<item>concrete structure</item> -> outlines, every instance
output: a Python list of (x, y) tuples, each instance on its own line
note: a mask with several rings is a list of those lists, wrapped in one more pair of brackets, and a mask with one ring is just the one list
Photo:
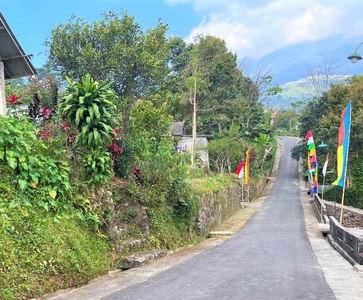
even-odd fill
[(4, 64), (0, 59), (0, 115), (5, 116), (6, 114), (6, 104), (5, 87), (5, 73)]
[[(176, 147), (177, 147), (178, 152), (183, 152), (188, 153), (192, 151), (193, 139), (192, 135), (186, 135), (184, 127), (185, 121), (175, 122), (171, 125), (170, 130), (170, 134), (179, 139)], [(209, 171), (209, 155), (206, 149), (208, 145), (208, 140), (212, 137), (208, 135), (197, 135), (196, 141), (196, 145), (197, 151), (196, 149), (197, 162), (202, 163)]]
[(363, 265), (363, 231), (361, 230), (348, 229), (340, 225), (338, 221), (334, 217), (330, 217), (330, 240), (333, 247), (339, 252), (353, 265), (357, 263), (357, 264)]
[(344, 207), (344, 213), (343, 224), (341, 225), (337, 220), (340, 214), (340, 204), (333, 203), (328, 201), (321, 200), (318, 195), (314, 195), (312, 201), (315, 214), (320, 224), (329, 224), (329, 232), (328, 237), (331, 244), (339, 253), (353, 265), (357, 264), (362, 265), (363, 263), (363, 230), (361, 229), (363, 226), (363, 211), (359, 209), (348, 207)]
[(9, 79), (21, 77), (26, 76), (31, 76), (36, 74), (36, 70), (31, 63), (29, 58), (30, 56), (25, 54), (25, 53), (18, 42), (2, 14), (0, 12), (0, 115), (6, 115), (5, 83), (5, 79)]

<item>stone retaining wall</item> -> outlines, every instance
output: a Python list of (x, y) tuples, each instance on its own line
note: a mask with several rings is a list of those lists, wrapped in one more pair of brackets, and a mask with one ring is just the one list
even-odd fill
[[(344, 209), (343, 223), (342, 225), (347, 228), (350, 228), (359, 227), (363, 228), (363, 210), (355, 208), (345, 206)], [(336, 204), (333, 202), (328, 201), (324, 201), (324, 203), (326, 207), (326, 213), (328, 217), (332, 216), (339, 221), (340, 217), (340, 204)]]
[[(240, 188), (236, 186), (213, 193), (199, 197), (200, 203), (200, 207), (197, 218), (196, 223), (197, 231), (199, 235), (206, 235), (209, 231), (213, 230), (217, 227), (224, 221), (233, 215), (237, 210), (241, 209), (241, 193)], [(250, 199), (255, 199), (260, 194), (264, 187), (266, 183), (266, 179), (261, 179), (250, 187)], [(247, 194), (245, 190), (244, 194), (245, 202)]]

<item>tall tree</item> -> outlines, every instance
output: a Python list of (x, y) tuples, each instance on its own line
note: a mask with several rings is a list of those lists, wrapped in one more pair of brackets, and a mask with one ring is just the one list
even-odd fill
[(313, 65), (308, 65), (307, 67), (308, 77), (308, 81), (306, 85), (302, 86), (311, 96), (315, 97), (319, 97), (323, 96), (323, 94), (329, 90), (331, 86), (339, 81), (341, 73), (339, 69), (339, 65), (337, 59), (333, 57), (329, 57), (321, 59), (321, 61)]
[(297, 112), (292, 109), (287, 109), (289, 110), (282, 110), (278, 112), (274, 121), (274, 127), (280, 129), (290, 130), (295, 130), (298, 123), (298, 120), (299, 116)]
[[(190, 58), (184, 70), (183, 74), (184, 78), (189, 79), (196, 71), (199, 77), (197, 90), (198, 116), (198, 132), (209, 133), (216, 131), (221, 132), (226, 126), (230, 124), (233, 118), (230, 113), (228, 102), (238, 99), (241, 95), (243, 80), (242, 73), (237, 69), (236, 55), (229, 51), (224, 40), (211, 36), (198, 36), (192, 46)], [(191, 90), (186, 90), (187, 94)]]
[[(258, 101), (263, 102), (270, 96), (276, 95), (282, 92), (282, 88), (278, 85), (273, 85), (273, 70), (271, 65), (266, 64), (260, 65), (256, 67), (252, 67), (249, 59), (245, 59), (240, 63), (239, 67), (243, 75), (251, 79), (254, 83), (257, 89), (258, 93)], [(250, 95), (251, 100), (255, 98), (255, 92), (253, 90)]]
[(87, 73), (97, 80), (107, 79), (114, 82), (114, 88), (120, 100), (118, 107), (123, 116), (123, 128), (124, 132), (128, 131), (129, 116), (130, 110), (135, 100), (141, 97), (146, 98), (161, 85), (168, 71), (168, 45), (165, 37), (167, 26), (159, 21), (155, 27), (144, 31), (134, 18), (126, 13), (118, 14), (113, 12), (103, 13), (103, 19), (92, 24), (73, 16), (68, 23), (59, 25), (53, 29), (51, 38), (45, 42), (49, 49), (49, 59), (51, 63), (57, 70), (73, 79), (78, 80)]

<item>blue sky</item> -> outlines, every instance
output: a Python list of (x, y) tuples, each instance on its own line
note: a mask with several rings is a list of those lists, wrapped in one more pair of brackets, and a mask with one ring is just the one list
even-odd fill
[(336, 36), (340, 37), (342, 45), (347, 40), (352, 38), (363, 39), (363, 0), (357, 0), (185, 0), (52, 0), (0, 0), (0, 9), (26, 53), (34, 54), (33, 62), (36, 67), (40, 67), (45, 61), (45, 56), (38, 56), (38, 52), (44, 52), (43, 42), (50, 36), (52, 28), (61, 23), (65, 23), (72, 14), (83, 18), (90, 22), (100, 19), (103, 11), (116, 11), (127, 10), (145, 29), (156, 25), (158, 18), (169, 25), (169, 35), (178, 35), (191, 42), (193, 36), (199, 33), (215, 35), (226, 40), (228, 47), (241, 58), (247, 57), (257, 60), (267, 54), (279, 49), (314, 41), (324, 40)]
[(158, 18), (161, 18), (162, 22), (169, 25), (169, 35), (188, 36), (191, 29), (199, 24), (200, 20), (196, 12), (191, 5), (187, 3), (175, 5), (172, 5), (162, 0), (72, 0), (34, 0), (30, 1), (22, 0), (0, 0), (0, 11), (3, 15), (26, 53), (30, 53), (34, 55), (32, 62), (37, 67), (41, 67), (47, 57), (43, 54), (45, 49), (43, 45), (45, 39), (50, 37), (51, 31), (54, 27), (61, 23), (65, 23), (73, 13), (74, 14), (91, 22), (101, 19), (101, 13), (105, 11), (113, 11), (118, 12), (125, 10), (135, 17), (137, 22), (141, 24), (145, 29), (156, 25)]

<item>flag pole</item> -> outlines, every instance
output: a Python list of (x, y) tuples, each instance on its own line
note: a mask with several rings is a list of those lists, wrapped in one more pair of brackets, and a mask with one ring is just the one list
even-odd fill
[(242, 202), (244, 202), (244, 183), (243, 182), (244, 180), (243, 176), (241, 179), (241, 190)]
[(249, 204), (250, 200), (250, 189), (248, 184), (247, 189), (247, 201)]
[(329, 159), (329, 152), (326, 157), (326, 158), (323, 168), (323, 181), (322, 196), (322, 200), (324, 200), (324, 194), (325, 186), (325, 182), (327, 170)]
[(344, 173), (344, 179), (342, 195), (341, 205), (340, 218), (340, 224), (342, 225), (343, 218), (344, 204), (345, 197), (346, 181), (348, 159), (349, 151), (349, 143), (350, 137), (348, 137), (347, 157), (346, 158), (346, 165)]
[[(350, 137), (351, 121), (349, 123), (348, 140), (347, 151), (345, 168), (344, 173), (344, 178), (342, 196), (341, 206), (340, 217), (340, 223), (342, 226), (343, 216), (344, 206), (345, 194), (347, 175), (348, 160), (349, 152)], [(350, 117), (352, 120), (351, 113), (351, 106), (350, 109)]]
[(322, 195), (322, 201), (324, 198), (323, 199), (324, 196), (325, 182), (325, 176), (323, 176), (323, 182)]

